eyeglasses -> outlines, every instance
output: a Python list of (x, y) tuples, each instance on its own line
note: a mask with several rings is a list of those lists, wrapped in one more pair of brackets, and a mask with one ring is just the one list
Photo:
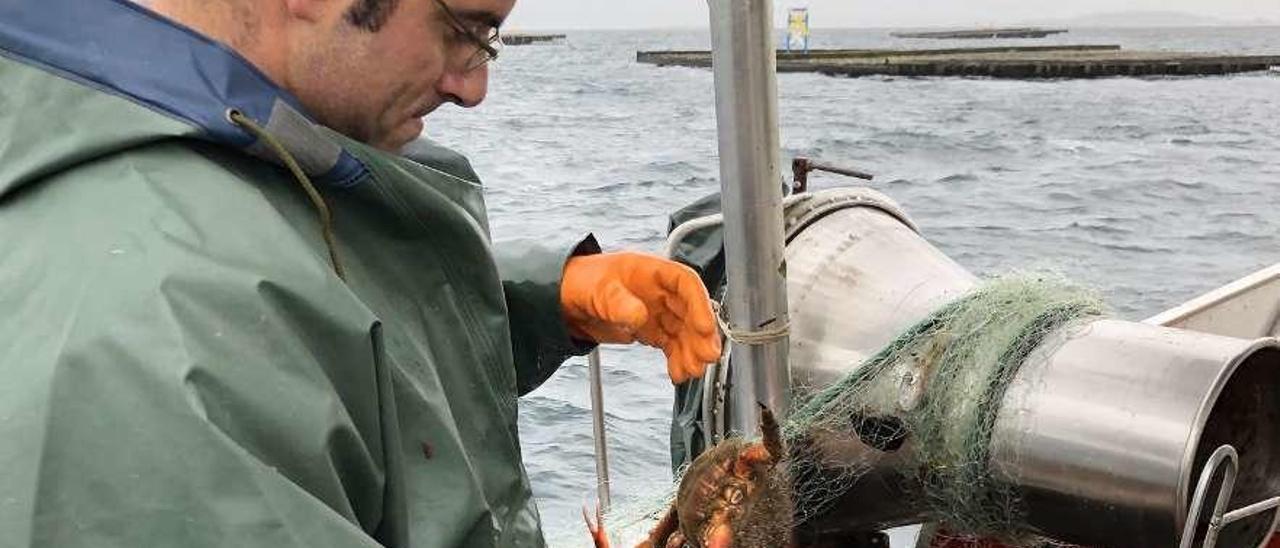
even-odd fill
[(477, 48), (468, 60), (464, 70), (469, 72), (479, 68), (491, 61), (496, 60), (503, 44), (500, 36), (499, 29), (495, 26), (483, 23), (466, 23), (442, 0), (434, 0), (445, 15), (453, 31), (470, 42)]

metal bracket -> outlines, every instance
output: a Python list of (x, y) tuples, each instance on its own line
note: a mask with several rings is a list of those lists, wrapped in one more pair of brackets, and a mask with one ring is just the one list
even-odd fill
[(875, 175), (853, 168), (847, 168), (824, 163), (804, 157), (795, 157), (792, 162), (793, 180), (792, 193), (797, 194), (806, 192), (808, 184), (808, 174), (813, 171), (822, 171), (865, 180), (872, 180)]
[(725, 409), (727, 408), (728, 390), (728, 371), (730, 366), (731, 350), (732, 345), (726, 343), (720, 360), (708, 367), (704, 375), (702, 408), (704, 428), (704, 438), (705, 446), (708, 450), (722, 441), (728, 429)]
[[(1227, 525), (1280, 507), (1280, 495), (1231, 511), (1225, 510), (1231, 497), (1239, 467), (1239, 458), (1236, 449), (1230, 445), (1223, 445), (1212, 454), (1204, 466), (1195, 491), (1184, 527), (1179, 548), (1192, 548), (1200, 520), (1200, 512), (1210, 489), (1210, 484), (1221, 468), (1226, 466), (1222, 484), (1219, 489), (1202, 548), (1212, 548), (1216, 546), (1219, 533)], [(1272, 530), (1280, 518), (1280, 511), (1272, 520)]]

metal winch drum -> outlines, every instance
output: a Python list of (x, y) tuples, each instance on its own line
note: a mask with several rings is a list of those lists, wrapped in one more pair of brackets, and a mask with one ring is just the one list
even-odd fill
[[(995, 478), (1014, 488), (1026, 512), (1021, 518), (1031, 532), (1086, 546), (1125, 548), (1169, 548), (1179, 545), (1202, 471), (1214, 451), (1227, 444), (1238, 450), (1238, 471), (1227, 509), (1250, 505), (1280, 492), (1280, 346), (1274, 338), (1245, 340), (1117, 320), (1100, 320), (1051, 333), (1017, 372), (1003, 398), (992, 437), (990, 468)], [(976, 286), (977, 279), (922, 238), (902, 210), (886, 196), (868, 189), (837, 189), (790, 198), (786, 216), (789, 311), (791, 319), (790, 361), (795, 385), (818, 389), (844, 376), (905, 329)], [(895, 467), (912, 448), (909, 438), (900, 450), (886, 454), (852, 440), (828, 456), (871, 462), (871, 470), (822, 515), (805, 526), (818, 531), (863, 531), (934, 520), (916, 496), (923, 488)], [(1223, 527), (1217, 544), (1232, 548), (1261, 546), (1274, 525), (1274, 513), (1267, 510)], [(1224, 474), (1213, 473), (1199, 522), (1207, 523)]]

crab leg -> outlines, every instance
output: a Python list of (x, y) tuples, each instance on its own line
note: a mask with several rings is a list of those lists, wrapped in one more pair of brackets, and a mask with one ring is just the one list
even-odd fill
[(772, 464), (778, 459), (762, 444), (753, 444), (743, 451), (733, 463), (733, 473), (735, 477), (746, 479), (750, 478), (753, 465), (761, 464)]
[(723, 516), (719, 515), (714, 518), (712, 523), (705, 533), (704, 544), (705, 548), (732, 548), (734, 543), (734, 538), (733, 533), (729, 524), (723, 521)]
[(610, 548), (610, 544), (607, 533), (604, 529), (604, 522), (601, 508), (598, 504), (595, 509), (595, 519), (593, 520), (589, 514), (588, 509), (584, 504), (582, 511), (583, 518), (592, 537), (595, 548)]
[(670, 545), (669, 541), (676, 535), (678, 535), (679, 520), (676, 508), (673, 505), (650, 533), (647, 539), (635, 548), (665, 548)]
[(761, 430), (763, 437), (763, 444), (770, 454), (775, 463), (786, 456), (781, 437), (781, 430), (777, 421), (772, 412), (768, 408), (760, 405)]

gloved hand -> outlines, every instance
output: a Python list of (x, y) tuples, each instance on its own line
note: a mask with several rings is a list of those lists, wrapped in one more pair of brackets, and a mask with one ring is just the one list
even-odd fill
[(619, 252), (573, 257), (566, 263), (561, 285), (560, 302), (570, 333), (575, 337), (600, 343), (628, 344), (637, 341), (663, 350), (668, 360), (668, 372), (673, 384), (681, 384), (694, 377), (701, 376), (707, 365), (720, 357), (721, 346), (717, 325), (706, 289), (695, 272), (682, 264), (655, 256), (630, 252)]

